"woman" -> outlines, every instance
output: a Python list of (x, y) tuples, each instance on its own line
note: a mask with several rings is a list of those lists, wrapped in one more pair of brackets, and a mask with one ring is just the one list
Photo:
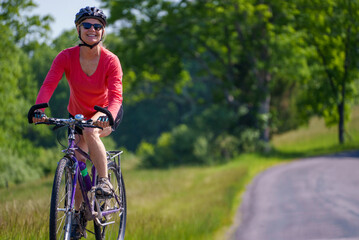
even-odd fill
[[(76, 134), (79, 147), (86, 151), (90, 152), (91, 157), (99, 175), (99, 182), (96, 188), (96, 194), (108, 196), (112, 195), (112, 186), (108, 179), (106, 152), (104, 145), (100, 138), (107, 136), (117, 127), (122, 117), (122, 69), (118, 57), (103, 47), (101, 42), (105, 33), (106, 17), (102, 10), (95, 7), (88, 7), (80, 9), (75, 18), (75, 23), (81, 44), (64, 50), (57, 55), (45, 79), (37, 97), (36, 104), (48, 102), (62, 77), (64, 72), (70, 87), (70, 97), (68, 107), (69, 115), (83, 114), (87, 119), (91, 119), (99, 126), (103, 128), (103, 130), (96, 128), (85, 128), (82, 133)], [(94, 110), (95, 105), (107, 108), (116, 119), (113, 128), (109, 124), (107, 116)], [(82, 201), (82, 197), (80, 191), (76, 191), (75, 209), (79, 210)], [(44, 121), (46, 116), (43, 112), (34, 115), (33, 120), (34, 123)], [(78, 154), (78, 159), (85, 161), (82, 156)]]

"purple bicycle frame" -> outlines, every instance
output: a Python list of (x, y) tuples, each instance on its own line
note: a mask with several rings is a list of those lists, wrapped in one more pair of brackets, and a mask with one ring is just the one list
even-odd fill
[[(75, 155), (76, 154), (72, 154), (72, 159), (75, 163), (76, 165), (76, 169), (73, 182), (73, 189), (71, 198), (70, 209), (72, 209), (74, 205), (75, 197), (75, 191), (77, 184), (77, 180), (79, 181), (80, 187), (86, 207), (92, 212), (90, 201), (88, 197), (87, 193), (84, 187), (84, 182), (82, 178), (78, 176), (82, 175), (80, 173), (78, 161)], [(75, 150), (91, 162), (92, 162), (90, 156), (74, 143), (74, 139), (70, 138), (69, 141), (69, 149)], [(96, 170), (96, 169), (93, 163), (93, 165), (91, 171), (93, 177), (91, 180), (92, 186), (95, 186), (96, 182)], [(114, 209), (102, 212), (102, 216), (106, 216), (113, 213), (118, 212), (122, 209), (120, 208), (116, 208), (118, 209)], [(117, 195), (115, 193), (115, 198), (119, 206), (121, 206), (120, 202)], [(95, 201), (94, 199), (91, 201)], [(93, 218), (94, 220), (94, 216), (92, 216)]]

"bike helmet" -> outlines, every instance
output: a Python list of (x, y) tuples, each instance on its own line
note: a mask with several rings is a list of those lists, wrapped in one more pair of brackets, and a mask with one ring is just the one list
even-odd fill
[(80, 24), (83, 20), (90, 18), (94, 18), (99, 20), (104, 26), (104, 28), (107, 24), (107, 18), (106, 16), (101, 9), (94, 7), (90, 7), (88, 6), (84, 8), (81, 8), (79, 12), (77, 13), (75, 17), (75, 21), (74, 21), (76, 26)]
[[(84, 8), (81, 8), (79, 12), (76, 14), (75, 19), (75, 25), (78, 26), (83, 21), (90, 18), (99, 20), (103, 25), (105, 27), (107, 23), (106, 16), (101, 9), (99, 9), (95, 7), (90, 7), (88, 6)], [(79, 30), (79, 39), (83, 42), (78, 46), (85, 46), (91, 48), (91, 49), (97, 45), (102, 41), (103, 37), (103, 32), (100, 41), (92, 45), (90, 45), (83, 41), (81, 37), (81, 30)]]

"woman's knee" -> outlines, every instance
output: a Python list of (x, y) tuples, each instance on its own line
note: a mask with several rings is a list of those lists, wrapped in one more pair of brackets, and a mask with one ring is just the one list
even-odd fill
[(105, 137), (111, 134), (112, 133), (112, 129), (111, 127), (107, 127), (103, 129), (95, 128), (85, 128), (83, 131), (83, 135), (86, 141), (93, 139), (99, 139), (103, 137)]
[(83, 131), (83, 136), (87, 142), (88, 139), (96, 139), (100, 138), (100, 133), (101, 129), (95, 128), (85, 128)]

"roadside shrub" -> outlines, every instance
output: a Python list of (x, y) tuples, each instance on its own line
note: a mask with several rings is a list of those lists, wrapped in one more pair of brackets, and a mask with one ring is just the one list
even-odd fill
[(151, 144), (147, 142), (143, 141), (144, 142), (141, 142), (137, 150), (137, 155), (142, 158), (142, 165), (145, 167), (153, 167), (158, 165), (156, 162), (154, 146)]
[(209, 165), (215, 163), (221, 163), (226, 162), (242, 152), (249, 152), (262, 151), (264, 147), (260, 140), (260, 134), (258, 130), (252, 129), (247, 129), (242, 132), (240, 132), (239, 137), (223, 132), (216, 137), (212, 137), (213, 134), (210, 131), (206, 134), (202, 132), (201, 133), (192, 128), (191, 128), (184, 124), (182, 124), (174, 128), (171, 132), (163, 133), (157, 140), (156, 144), (153, 145), (147, 142), (142, 142), (138, 148), (137, 153), (141, 158), (143, 167), (165, 168), (182, 165)]
[(239, 154), (240, 150), (240, 140), (236, 137), (235, 136), (224, 133), (223, 133), (216, 138), (213, 145), (213, 153), (217, 161), (222, 162), (226, 162), (230, 159)]
[(240, 149), (244, 152), (249, 152), (262, 151), (263, 149), (263, 147), (260, 138), (260, 133), (258, 129), (253, 129), (250, 128), (246, 129), (240, 133), (239, 141)]
[[(6, 146), (4, 143), (0, 148), (0, 188), (8, 185), (9, 184), (16, 184), (21, 183), (25, 181), (34, 180), (47, 175), (55, 171), (58, 161), (64, 154), (56, 148), (52, 148), (46, 149), (39, 147), (35, 147), (29, 142), (25, 140), (20, 140), (16, 141), (12, 141), (10, 146)], [(14, 148), (16, 150), (11, 150)]]
[(197, 135), (196, 131), (183, 124), (182, 124), (174, 128), (171, 132), (163, 133), (158, 139), (155, 145), (152, 145), (146, 142), (141, 143), (137, 151), (138, 155), (142, 158), (142, 163), (144, 167), (168, 167), (182, 165), (202, 164), (207, 161), (208, 153), (208, 143), (206, 138), (200, 135)]
[(17, 184), (25, 181), (39, 178), (42, 174), (41, 169), (35, 168), (26, 163), (30, 160), (18, 156), (18, 155), (8, 150), (2, 149), (0, 147), (0, 187), (4, 187), (8, 185), (13, 183)]
[(208, 164), (213, 162), (213, 158), (209, 156), (209, 153), (210, 145), (206, 137), (202, 136), (199, 136), (194, 143), (193, 149), (193, 153), (196, 158), (200, 164), (201, 163)]
[(216, 163), (223, 163), (228, 161), (242, 152), (261, 152), (265, 150), (266, 146), (264, 142), (260, 140), (260, 135), (259, 130), (253, 129), (246, 129), (238, 134), (239, 137), (223, 132), (216, 137), (212, 137), (213, 133), (209, 132), (207, 134), (199, 132), (183, 124), (176, 127), (170, 132), (163, 133), (157, 140), (156, 144), (153, 145), (147, 142), (142, 142), (138, 148), (136, 153), (142, 158), (142, 167), (159, 168), (165, 168), (182, 165), (210, 165)]
[(194, 154), (194, 144), (197, 138), (197, 136), (194, 130), (189, 128), (187, 125), (181, 124), (173, 129), (171, 133), (172, 139), (171, 149), (172, 149), (174, 156), (174, 165), (190, 164), (194, 164), (199, 162), (199, 161)]

